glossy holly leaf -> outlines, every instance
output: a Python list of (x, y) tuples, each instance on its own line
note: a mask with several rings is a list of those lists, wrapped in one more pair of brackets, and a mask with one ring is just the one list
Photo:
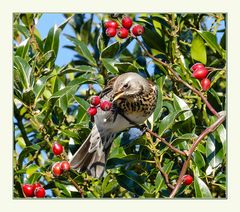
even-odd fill
[(146, 188), (145, 189), (144, 183), (144, 179), (135, 172), (133, 171), (125, 171), (118, 175), (117, 174), (116, 178), (120, 186), (121, 186), (129, 191), (130, 191), (137, 195), (142, 196)]
[[(156, 193), (162, 189), (163, 189), (164, 186), (166, 186), (164, 182), (165, 182), (164, 179), (164, 178), (161, 173), (160, 171), (159, 171), (156, 176), (154, 183), (155, 183), (155, 193)], [(169, 174), (173, 167), (174, 163), (175, 162), (171, 161), (170, 162), (165, 165), (164, 164), (163, 171), (167, 174)]]
[(28, 38), (25, 40), (20, 44), (19, 45), (16, 51), (16, 54), (15, 55), (20, 57), (24, 59), (26, 59), (29, 53), (28, 50), (29, 52), (30, 42), (30, 38)]
[(32, 73), (32, 69), (28, 63), (27, 61), (22, 58), (18, 56), (15, 56), (13, 60), (14, 64), (14, 79), (16, 83), (21, 83), (22, 87), (23, 88), (27, 90), (28, 89), (32, 88), (34, 81), (34, 75)]
[(211, 192), (210, 191), (208, 187), (199, 177), (195, 176), (194, 177), (194, 184), (195, 194), (197, 198), (212, 198)]
[(37, 151), (41, 148), (39, 145), (35, 144), (34, 145), (28, 146), (22, 150), (22, 151), (19, 156), (18, 161), (18, 163), (21, 168), (23, 161), (23, 160), (29, 156), (29, 153), (33, 153)]
[(44, 48), (44, 51), (45, 53), (51, 50), (53, 50), (55, 55), (55, 58), (58, 53), (59, 43), (59, 38), (61, 31), (61, 29), (56, 26), (58, 25), (53, 26), (49, 31), (45, 42)]
[(154, 28), (155, 27), (147, 26), (145, 27), (144, 28), (144, 32), (142, 36), (143, 40), (147, 45), (147, 46), (151, 48), (159, 51), (160, 52), (164, 52), (165, 50), (165, 42), (163, 38), (164, 37), (161, 37)]
[(226, 53), (224, 49), (222, 49), (222, 47), (217, 43), (217, 39), (216, 35), (212, 34), (211, 32), (205, 31), (197, 31), (198, 33), (206, 42), (213, 51), (214, 53), (217, 52), (224, 58), (222, 59), (226, 59)]
[(40, 95), (41, 96), (44, 91), (47, 81), (55, 75), (50, 75), (52, 76), (44, 76), (38, 79), (33, 88), (33, 91), (35, 95), (35, 104), (39, 99)]
[(205, 159), (204, 158), (200, 152), (196, 150), (193, 154), (193, 161), (194, 161), (196, 166), (200, 169), (204, 167), (205, 167), (206, 163), (205, 164)]
[(104, 67), (106, 68), (108, 72), (114, 74), (114, 75), (119, 73), (118, 69), (115, 67), (114, 66), (114, 60), (106, 58), (102, 58), (102, 60), (101, 60)]
[(30, 33), (26, 26), (25, 26), (18, 24), (14, 24), (13, 27), (13, 31), (16, 32), (20, 32), (27, 40), (30, 36)]
[(195, 60), (201, 62), (202, 64), (206, 64), (207, 60), (207, 57), (205, 44), (202, 38), (202, 37), (197, 34), (196, 34), (193, 39), (192, 41), (191, 48), (191, 57)]
[(71, 197), (71, 193), (67, 187), (68, 186), (66, 186), (63, 184), (59, 182), (56, 181), (54, 182), (56, 187), (60, 189), (60, 190), (63, 194), (63, 195), (67, 197)]
[(96, 62), (92, 54), (85, 43), (81, 41), (76, 38), (72, 37), (66, 35), (66, 36), (75, 46), (76, 50), (78, 53), (89, 61), (90, 65), (97, 66), (96, 63)]
[(176, 111), (181, 111), (186, 110), (186, 112), (185, 112), (178, 117), (180, 121), (184, 121), (188, 119), (193, 116), (193, 114), (188, 105), (184, 100), (177, 96), (178, 95), (173, 94), (173, 104)]
[(181, 114), (187, 110), (181, 110), (183, 111), (178, 111), (170, 113), (166, 116), (160, 121), (158, 135), (161, 137), (167, 129), (171, 128), (171, 127), (175, 122), (176, 118)]
[(28, 179), (28, 183), (33, 184), (36, 182), (40, 182), (39, 181), (42, 176), (43, 175), (39, 172), (36, 172), (32, 174)]
[(39, 69), (41, 69), (49, 63), (54, 61), (56, 57), (54, 51), (55, 50), (50, 50), (48, 51), (44, 54), (42, 56), (38, 57), (37, 61), (37, 65)]
[(224, 158), (223, 148), (222, 144), (215, 139), (213, 135), (209, 135), (211, 136), (208, 136), (206, 144), (206, 152), (207, 162), (210, 164), (212, 168), (216, 168), (222, 162)]
[(114, 66), (117, 67), (120, 73), (133, 72), (138, 72), (138, 68), (136, 67), (132, 64), (128, 62), (124, 62), (122, 63), (115, 63)]
[(101, 54), (101, 58), (114, 58), (114, 57), (117, 53), (118, 52), (120, 47), (120, 43), (118, 41), (116, 42), (115, 42), (108, 46), (104, 49), (102, 50)]
[(26, 173), (29, 177), (30, 176), (34, 173), (39, 169), (39, 165), (38, 167), (36, 164), (32, 164), (26, 167)]

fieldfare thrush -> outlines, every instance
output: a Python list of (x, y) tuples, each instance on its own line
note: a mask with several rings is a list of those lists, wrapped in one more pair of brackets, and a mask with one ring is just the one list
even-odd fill
[(128, 72), (111, 79), (101, 93), (100, 96), (102, 100), (112, 101), (112, 108), (108, 111), (102, 111), (99, 107), (96, 115), (94, 117), (94, 125), (88, 137), (76, 152), (70, 161), (71, 167), (81, 172), (87, 171), (88, 174), (95, 178), (99, 178), (103, 175), (105, 168), (107, 157), (116, 134), (126, 129), (143, 123), (153, 112), (155, 108), (157, 100), (157, 89), (155, 85), (138, 74), (132, 72)]

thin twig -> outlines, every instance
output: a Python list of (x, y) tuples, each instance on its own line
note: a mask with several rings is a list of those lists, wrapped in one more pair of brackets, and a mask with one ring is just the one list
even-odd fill
[(159, 170), (163, 176), (165, 181), (166, 185), (173, 190), (174, 188), (174, 187), (169, 181), (169, 177), (167, 173), (165, 172), (164, 171), (161, 165), (160, 161), (156, 163), (156, 165)]
[(81, 197), (84, 197), (82, 188), (80, 188), (76, 181), (72, 178), (71, 177), (68, 173), (68, 178), (72, 185), (77, 189), (80, 194)]
[(148, 56), (158, 63), (165, 67), (174, 75), (175, 79), (183, 84), (190, 89), (196, 94), (201, 97), (201, 98), (208, 108), (215, 116), (219, 118), (219, 114), (217, 112), (208, 101), (206, 97), (203, 94), (203, 93), (193, 87), (189, 84), (183, 80), (181, 78), (173, 69), (169, 64), (165, 63), (159, 59), (153, 56), (146, 48), (138, 38), (136, 36), (136, 39), (139, 44), (143, 49)]
[(27, 146), (33, 145), (32, 144), (28, 138), (27, 134), (22, 121), (22, 116), (21, 116), (19, 111), (14, 102), (14, 113), (15, 117), (17, 120), (17, 124), (21, 132), (23, 138)]
[(182, 167), (180, 174), (174, 189), (170, 195), (169, 197), (172, 198), (175, 196), (181, 185), (183, 177), (185, 174), (187, 170), (189, 163), (189, 162), (191, 158), (193, 153), (197, 146), (204, 137), (210, 133), (214, 132), (218, 126), (219, 126), (223, 123), (226, 118), (226, 114), (223, 115), (219, 117), (213, 124), (202, 132), (195, 141), (190, 149), (188, 153), (188, 156)]
[(163, 138), (162, 138), (152, 131), (150, 129), (146, 128), (146, 131), (151, 134), (151, 135), (155, 137), (165, 144), (167, 146), (173, 151), (178, 153), (184, 156), (186, 156), (186, 153), (176, 148), (169, 143)]

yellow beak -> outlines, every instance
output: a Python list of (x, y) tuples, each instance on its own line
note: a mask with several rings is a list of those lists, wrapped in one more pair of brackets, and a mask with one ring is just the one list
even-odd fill
[(123, 96), (124, 94), (124, 92), (122, 91), (119, 92), (114, 95), (114, 97), (113, 102), (117, 100)]

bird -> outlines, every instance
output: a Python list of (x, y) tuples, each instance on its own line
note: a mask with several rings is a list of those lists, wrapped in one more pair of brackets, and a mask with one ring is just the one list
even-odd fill
[(112, 108), (108, 111), (104, 111), (99, 108), (97, 109), (97, 113), (94, 117), (94, 124), (90, 133), (86, 139), (72, 157), (70, 161), (70, 167), (80, 172), (85, 172), (94, 178), (101, 178), (104, 174), (107, 158), (114, 139), (118, 133), (137, 125), (139, 126), (145, 122), (151, 115), (154, 111), (157, 101), (157, 87), (151, 81), (146, 79), (139, 74), (134, 72), (127, 72), (115, 77), (110, 80), (100, 94), (101, 101), (105, 100), (112, 102)]

